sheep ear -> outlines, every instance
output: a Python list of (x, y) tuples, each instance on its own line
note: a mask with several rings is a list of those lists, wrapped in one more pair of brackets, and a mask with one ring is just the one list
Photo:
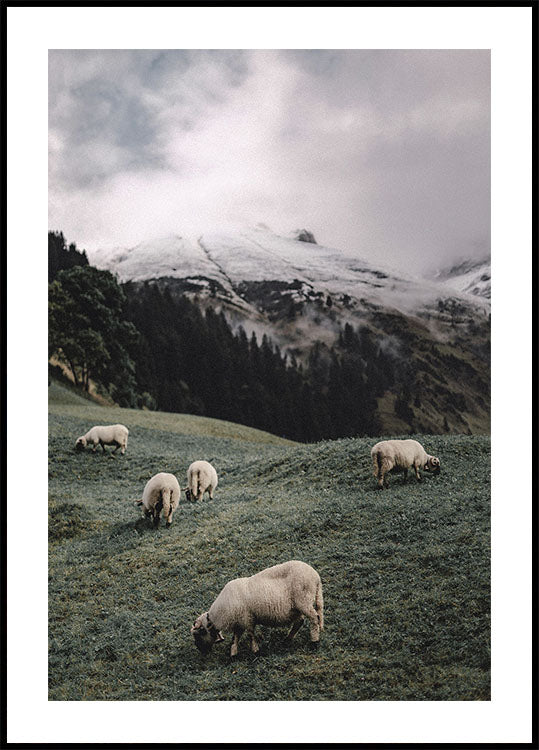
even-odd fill
[(218, 631), (218, 634), (215, 642), (217, 643), (225, 640), (221, 631)]

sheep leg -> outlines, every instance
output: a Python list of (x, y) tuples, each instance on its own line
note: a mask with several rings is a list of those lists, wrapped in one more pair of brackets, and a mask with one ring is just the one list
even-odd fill
[(419, 468), (417, 464), (415, 466), (414, 464), (415, 475), (418, 481), (421, 481), (421, 476), (419, 472)]
[(381, 487), (385, 486), (386, 488), (389, 486), (388, 477), (389, 472), (394, 468), (393, 462), (386, 457), (384, 457), (381, 462), (380, 469), (380, 479), (379, 486)]
[(237, 655), (238, 651), (239, 641), (243, 633), (243, 628), (234, 628), (234, 635), (233, 640), (231, 646), (230, 656), (233, 657)]
[(407, 468), (403, 470), (403, 483), (406, 483), (407, 480), (408, 470)]
[(116, 443), (116, 447), (112, 453), (114, 454), (112, 455), (116, 454), (116, 453), (120, 447), (120, 443)]
[(311, 603), (300, 611), (309, 619), (310, 623), (310, 638), (311, 642), (318, 642), (320, 637), (320, 629), (318, 613), (315, 609)]
[(102, 448), (103, 454), (107, 453), (106, 452), (105, 448), (105, 444), (104, 443), (100, 441), (100, 444)]
[(381, 490), (383, 487), (383, 473), (381, 461), (380, 461), (378, 456), (375, 455), (373, 458), (373, 467), (374, 471), (373, 472), (378, 481), (378, 486)]
[(259, 647), (257, 642), (255, 638), (255, 632), (256, 622), (252, 619), (246, 629), (251, 641), (251, 649), (254, 654), (258, 653)]
[(292, 625), (292, 626), (285, 639), (286, 642), (290, 642), (294, 637), (297, 632), (300, 628), (304, 620), (303, 616), (299, 615), (297, 618)]

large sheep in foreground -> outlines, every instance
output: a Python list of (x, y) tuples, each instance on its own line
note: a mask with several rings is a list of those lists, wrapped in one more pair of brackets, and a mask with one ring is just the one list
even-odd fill
[(178, 505), (180, 496), (180, 487), (177, 479), (173, 474), (161, 472), (153, 476), (147, 483), (144, 489), (142, 500), (135, 503), (139, 506), (142, 505), (143, 517), (153, 517), (155, 527), (159, 526), (161, 510), (166, 521), (167, 529), (171, 524), (173, 514)]
[(105, 426), (94, 426), (84, 435), (77, 439), (75, 446), (76, 450), (83, 450), (89, 444), (93, 444), (93, 452), (95, 452), (100, 443), (105, 454), (105, 445), (115, 445), (114, 454), (121, 447), (121, 454), (124, 455), (127, 445), (129, 431), (124, 425), (120, 424)]
[(197, 648), (204, 654), (209, 652), (213, 644), (224, 640), (221, 630), (234, 633), (230, 655), (237, 656), (239, 639), (245, 630), (251, 639), (251, 649), (255, 654), (260, 650), (255, 638), (255, 626), (259, 624), (269, 626), (292, 625), (286, 640), (291, 640), (299, 629), (305, 616), (310, 620), (310, 639), (313, 646), (317, 646), (324, 623), (322, 585), (319, 574), (309, 565), (301, 561), (293, 560), (266, 569), (249, 577), (234, 579), (226, 584), (208, 611), (198, 617), (191, 628)]
[(213, 499), (213, 493), (217, 486), (218, 482), (217, 474), (215, 468), (208, 462), (204, 460), (199, 460), (192, 463), (187, 470), (187, 487), (185, 488), (187, 500), (202, 500), (205, 492), (208, 492), (210, 499)]
[(410, 439), (403, 440), (389, 440), (378, 442), (371, 450), (374, 476), (378, 478), (378, 488), (388, 487), (387, 475), (391, 470), (404, 472), (404, 481), (406, 481), (408, 469), (413, 467), (417, 479), (421, 481), (420, 468), (436, 472), (440, 472), (440, 460), (436, 457), (429, 455), (418, 441)]

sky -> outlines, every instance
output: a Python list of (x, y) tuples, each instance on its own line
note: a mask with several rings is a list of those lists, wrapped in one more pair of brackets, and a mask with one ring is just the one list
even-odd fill
[(49, 227), (89, 252), (102, 247), (127, 247), (168, 234), (193, 235), (262, 224), (283, 235), (303, 227), (313, 232), (318, 243), (376, 262), (426, 275), (463, 258), (483, 258), (490, 255), (490, 52), (486, 50), (49, 50)]

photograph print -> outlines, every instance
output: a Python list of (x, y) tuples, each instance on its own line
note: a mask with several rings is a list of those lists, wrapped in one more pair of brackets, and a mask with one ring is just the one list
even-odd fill
[(486, 49), (50, 49), (48, 55), (48, 203), (49, 624), (48, 701), (490, 701), (491, 697), (490, 333), (491, 329), (491, 53)]

